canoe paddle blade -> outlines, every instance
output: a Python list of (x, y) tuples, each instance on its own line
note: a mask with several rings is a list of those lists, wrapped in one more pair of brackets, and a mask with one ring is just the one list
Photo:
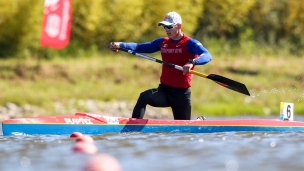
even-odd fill
[(215, 82), (220, 85), (227, 88), (243, 94), (250, 96), (250, 94), (248, 90), (244, 84), (238, 82), (222, 76), (214, 74), (211, 74), (206, 77), (207, 78), (214, 81)]

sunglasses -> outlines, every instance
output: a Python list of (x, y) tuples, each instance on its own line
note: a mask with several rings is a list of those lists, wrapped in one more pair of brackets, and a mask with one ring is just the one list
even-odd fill
[(169, 29), (169, 30), (175, 27), (175, 24), (171, 24), (173, 25), (162, 25), (164, 29)]

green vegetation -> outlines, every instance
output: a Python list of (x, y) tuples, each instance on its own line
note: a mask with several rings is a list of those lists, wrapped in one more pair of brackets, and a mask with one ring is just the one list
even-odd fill
[[(65, 59), (59, 58), (55, 58), (51, 60), (4, 60), (0, 61), (0, 74), (1, 82), (0, 87), (2, 91), (0, 95), (0, 106), (2, 106), (7, 102), (12, 102), (20, 105), (31, 104), (48, 109), (53, 112), (53, 102), (60, 102), (66, 105), (70, 99), (94, 99), (103, 101), (124, 100), (134, 104), (140, 92), (158, 85), (161, 65), (150, 61), (127, 54), (123, 52), (117, 53), (103, 54), (85, 58), (71, 58)], [(240, 94), (225, 88), (207, 79), (196, 76), (194, 76), (192, 91), (193, 111), (194, 115), (203, 115), (207, 116), (224, 115), (228, 116), (237, 115), (260, 115), (279, 114), (279, 106), (280, 102), (291, 102), (295, 104), (295, 114), (304, 114), (304, 106), (302, 105), (304, 98), (304, 91), (303, 89), (304, 77), (301, 72), (302, 66), (302, 59), (297, 57), (265, 57), (261, 56), (243, 57), (214, 57), (213, 61), (207, 65), (196, 67), (197, 71), (207, 74), (215, 73), (243, 83), (246, 85), (252, 95), (251, 97)], [(158, 57), (158, 53), (150, 56)]]
[[(304, 53), (304, 18), (302, 13), (304, 10), (304, 0), (249, 0), (245, 1), (235, 0), (219, 0), (215, 1), (203, 0), (173, 1), (151, 0), (147, 1), (137, 0), (72, 0), (72, 22), (71, 39), (69, 45), (64, 49), (60, 51), (42, 49), (39, 45), (44, 0), (10, 0), (0, 2), (0, 58), (18, 57), (23, 58), (28, 57), (51, 58), (55, 55), (63, 57), (68, 56), (87, 56), (88, 54), (101, 53), (110, 41), (122, 41), (137, 42), (150, 41), (159, 36), (164, 36), (163, 28), (157, 26), (157, 24), (164, 16), (168, 11), (175, 11), (181, 14), (183, 21), (183, 30), (187, 35), (192, 36), (201, 41), (209, 48), (210, 41), (215, 41), (226, 42), (220, 52), (234, 56), (240, 53), (237, 49), (244, 49), (244, 47), (249, 45), (251, 50), (257, 53), (258, 50), (254, 48), (255, 43), (267, 47), (267, 55), (263, 52), (259, 52), (268, 57), (268, 53), (277, 54), (278, 49), (282, 52), (301, 57)], [(230, 47), (234, 47), (237, 51), (231, 52)]]

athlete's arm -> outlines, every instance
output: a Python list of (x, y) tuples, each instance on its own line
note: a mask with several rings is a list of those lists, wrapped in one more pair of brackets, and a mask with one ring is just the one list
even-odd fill
[(197, 40), (193, 39), (188, 40), (187, 49), (189, 53), (194, 55), (198, 55), (198, 58), (195, 58), (194, 61), (194, 65), (203, 65), (211, 61), (212, 59), (212, 57), (208, 50)]
[(130, 49), (128, 50), (136, 51), (138, 53), (153, 53), (158, 51), (161, 49), (159, 48), (160, 42), (165, 38), (158, 38), (150, 42), (140, 43), (135, 43), (131, 42), (127, 43), (123, 42), (118, 42), (121, 48)]

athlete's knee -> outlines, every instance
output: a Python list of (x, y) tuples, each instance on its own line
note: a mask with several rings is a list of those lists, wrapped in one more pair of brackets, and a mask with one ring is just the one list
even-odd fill
[(139, 100), (147, 100), (149, 96), (148, 92), (145, 91), (145, 92), (140, 93), (139, 98)]
[(144, 100), (148, 100), (151, 94), (152, 94), (157, 90), (153, 89), (149, 89), (151, 90), (147, 90), (145, 91), (140, 93), (139, 98), (139, 99)]

